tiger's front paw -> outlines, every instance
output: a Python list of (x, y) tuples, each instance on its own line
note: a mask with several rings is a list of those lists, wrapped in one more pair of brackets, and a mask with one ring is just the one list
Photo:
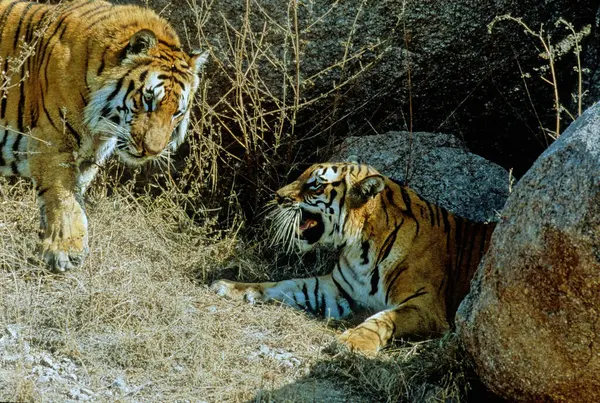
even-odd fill
[(87, 237), (80, 237), (73, 239), (66, 239), (49, 237), (42, 240), (42, 258), (50, 269), (57, 272), (63, 272), (81, 266), (87, 255), (89, 250), (87, 243)]
[(88, 242), (87, 223), (87, 219), (82, 209), (77, 204), (73, 210), (65, 213), (52, 214), (47, 217), (42, 214), (42, 229), (44, 232), (41, 247), (41, 257), (50, 269), (54, 271), (61, 272), (76, 268), (82, 264), (89, 251)]
[(240, 301), (245, 301), (252, 304), (264, 301), (263, 292), (250, 284), (239, 283), (227, 280), (217, 280), (211, 284), (210, 289), (218, 295), (227, 298)]
[(356, 353), (360, 353), (366, 356), (373, 356), (377, 354), (382, 345), (378, 332), (367, 327), (363, 326), (358, 326), (358, 327), (347, 330), (339, 336), (337, 338), (337, 342), (352, 352)]

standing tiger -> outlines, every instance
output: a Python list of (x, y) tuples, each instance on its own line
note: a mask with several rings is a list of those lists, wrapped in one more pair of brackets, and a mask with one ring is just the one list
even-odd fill
[(182, 51), (179, 38), (171, 26), (152, 11), (135, 6), (122, 6), (96, 0), (77, 0), (56, 5), (47, 5), (17, 0), (0, 0), (0, 66), (3, 76), (0, 86), (0, 170), (3, 174), (30, 177), (34, 182), (41, 213), (42, 257), (51, 268), (61, 271), (81, 265), (88, 251), (88, 233), (83, 194), (102, 163), (115, 151), (122, 161), (134, 166), (165, 156), (181, 144), (186, 134), (192, 100), (199, 83), (199, 72), (208, 55), (195, 52), (189, 55)]
[(468, 291), (471, 279), (488, 246), (494, 224), (477, 223), (454, 215), (426, 201), (409, 188), (380, 174), (373, 167), (351, 163), (316, 164), (306, 170), (296, 181), (278, 190), (275, 195), (273, 219), (277, 239), (295, 243), (304, 251), (321, 244), (339, 248), (339, 259), (332, 273), (324, 276), (263, 283), (238, 283), (220, 279), (210, 287), (220, 295), (252, 302), (278, 300), (297, 308), (336, 318), (343, 318), (363, 307), (378, 312), (356, 327), (346, 331), (337, 339), (351, 350), (369, 354), (376, 352), (394, 338), (413, 336), (421, 337), (438, 335), (449, 329), (458, 305)]

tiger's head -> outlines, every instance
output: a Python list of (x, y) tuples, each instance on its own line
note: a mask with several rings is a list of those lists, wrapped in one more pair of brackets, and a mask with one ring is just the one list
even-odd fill
[(176, 149), (184, 140), (188, 126), (192, 101), (199, 84), (199, 75), (202, 65), (207, 61), (208, 53), (195, 52), (189, 55), (180, 49), (179, 42), (174, 32), (160, 32), (159, 36), (149, 29), (141, 29), (131, 36), (125, 46), (104, 53), (99, 69), (101, 86), (91, 94), (91, 100), (85, 108), (85, 120), (88, 127), (93, 134), (107, 141), (107, 145), (100, 150), (105, 154), (98, 159), (102, 159), (115, 150), (122, 161), (130, 165), (140, 165)]
[(274, 201), (270, 203), (276, 206), (270, 214), (275, 229), (274, 242), (284, 244), (290, 251), (295, 244), (303, 251), (311, 249), (317, 245), (339, 246), (358, 237), (362, 229), (358, 223), (365, 214), (369, 214), (367, 203), (385, 188), (385, 178), (370, 166), (356, 163), (327, 163), (312, 165), (295, 181), (276, 191)]

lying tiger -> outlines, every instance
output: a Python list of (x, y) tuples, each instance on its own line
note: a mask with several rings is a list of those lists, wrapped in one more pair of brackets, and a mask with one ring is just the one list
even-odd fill
[(61, 271), (80, 265), (88, 251), (88, 233), (83, 194), (104, 161), (115, 151), (122, 161), (134, 166), (162, 158), (181, 144), (186, 134), (192, 101), (199, 82), (200, 69), (208, 55), (195, 52), (190, 55), (182, 51), (180, 40), (172, 27), (152, 11), (141, 7), (116, 5), (96, 0), (78, 0), (57, 5), (49, 5), (17, 0), (0, 0), (0, 70), (5, 74), (0, 82), (0, 174), (31, 177), (36, 188), (41, 214), (42, 257), (51, 268)]
[(457, 306), (468, 291), (471, 279), (488, 246), (494, 224), (477, 223), (454, 215), (426, 201), (408, 187), (380, 174), (373, 167), (352, 163), (329, 163), (313, 165), (294, 182), (278, 190), (275, 195), (276, 209), (274, 220), (280, 238), (290, 238), (286, 234), (295, 234), (293, 241), (306, 251), (320, 244), (340, 248), (339, 260), (331, 274), (313, 278), (261, 283), (242, 283), (220, 280), (212, 284), (211, 288), (220, 295), (252, 302), (278, 300), (297, 308), (334, 318), (344, 318), (363, 307), (378, 312), (356, 327), (345, 331), (337, 340), (352, 350), (372, 355), (395, 338), (436, 336), (450, 329)]

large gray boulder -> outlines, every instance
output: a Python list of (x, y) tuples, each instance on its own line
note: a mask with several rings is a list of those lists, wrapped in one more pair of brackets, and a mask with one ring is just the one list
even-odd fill
[(600, 104), (595, 104), (567, 129), (563, 135), (541, 156), (516, 186), (508, 199), (500, 221), (493, 235), (490, 248), (472, 284), (470, 293), (460, 306), (456, 317), (457, 331), (474, 362), (477, 373), (492, 391), (510, 400), (535, 401), (597, 402), (600, 397)]
[(360, 137), (349, 137), (342, 142), (332, 160), (341, 161), (356, 158), (360, 161), (372, 165), (383, 174), (406, 183), (427, 200), (463, 217), (478, 221), (495, 221), (504, 204), (509, 192), (509, 173), (501, 167), (479, 156), (469, 152), (461, 141), (453, 135), (441, 133), (413, 132), (389, 132), (384, 134)]
[[(399, 0), (290, 1), (268, 0), (173, 1), (169, 0), (136, 1), (158, 10), (173, 23), (188, 44), (211, 49), (211, 62), (206, 66), (210, 87), (207, 93), (209, 104), (216, 107), (228, 129), (239, 134), (244, 123), (250, 123), (259, 116), (279, 118), (284, 113), (286, 125), (293, 121), (304, 124), (295, 128), (293, 138), (325, 131), (336, 135), (372, 133), (372, 126), (380, 133), (395, 128), (461, 133), (471, 150), (506, 167), (529, 167), (546, 143), (538, 118), (546, 128), (553, 128), (553, 90), (539, 76), (535, 69), (548, 64), (540, 55), (539, 44), (514, 22), (500, 22), (490, 35), (486, 27), (496, 16), (508, 14), (521, 18), (536, 32), (542, 24), (555, 45), (570, 33), (554, 24), (560, 17), (574, 24), (576, 29), (592, 23), (599, 6), (597, 0), (441, 0), (421, 1)], [(555, 61), (564, 103), (568, 103), (570, 91), (576, 86), (573, 55)], [(279, 128), (274, 125), (257, 125), (268, 133)], [(297, 115), (294, 94), (298, 94), (301, 106)], [(304, 147), (322, 143), (316, 138), (312, 143), (302, 143)], [(216, 102), (225, 93), (227, 102)], [(274, 116), (265, 113), (282, 108)], [(522, 72), (531, 76), (525, 83)]]

